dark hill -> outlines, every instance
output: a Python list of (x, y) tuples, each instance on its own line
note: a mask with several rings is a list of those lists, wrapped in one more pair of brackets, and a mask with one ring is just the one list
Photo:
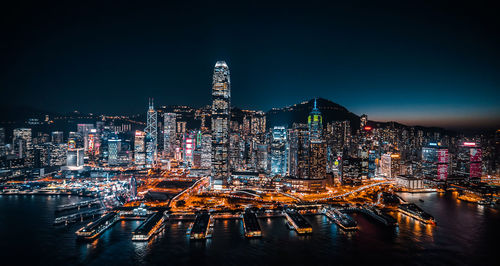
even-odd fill
[[(267, 119), (267, 127), (280, 126), (286, 126), (291, 127), (293, 123), (307, 123), (307, 118), (314, 106), (314, 99), (282, 108), (273, 108), (266, 113)], [(325, 124), (334, 121), (343, 121), (348, 120), (351, 124), (351, 129), (356, 130), (359, 128), (360, 120), (359, 116), (349, 111), (344, 107), (327, 99), (319, 98), (317, 100), (317, 106), (321, 112), (323, 117), (323, 124)]]

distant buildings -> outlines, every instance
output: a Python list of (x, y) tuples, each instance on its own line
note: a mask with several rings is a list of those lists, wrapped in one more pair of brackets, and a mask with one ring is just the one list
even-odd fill
[[(22, 126), (16, 125), (11, 128), (0, 128), (0, 170), (11, 176), (34, 176), (29, 170), (36, 168), (80, 167), (85, 164), (97, 168), (148, 170), (157, 167), (162, 170), (185, 169), (193, 175), (211, 175), (211, 189), (244, 187), (306, 191), (323, 191), (330, 180), (338, 180), (344, 184), (359, 184), (374, 178), (396, 178), (408, 188), (413, 187), (416, 178), (426, 183), (465, 182), (477, 183), (483, 178), (494, 179), (500, 160), (500, 130), (493, 136), (479, 136), (473, 137), (457, 136), (418, 127), (407, 127), (393, 122), (383, 123), (369, 121), (365, 113), (359, 117), (334, 104), (325, 106), (320, 98), (289, 107), (269, 111), (231, 109), (231, 91), (230, 72), (226, 62), (218, 61), (213, 71), (211, 104), (198, 108), (181, 105), (156, 107), (150, 98), (145, 122), (136, 116), (79, 116), (67, 118), (73, 128), (65, 132), (51, 123), (61, 118), (55, 116), (48, 119), (30, 118)], [(332, 118), (332, 111), (341, 110), (342, 115)], [(274, 111), (276, 119), (269, 119)], [(285, 120), (291, 117), (290, 121), (281, 123), (281, 119)]]

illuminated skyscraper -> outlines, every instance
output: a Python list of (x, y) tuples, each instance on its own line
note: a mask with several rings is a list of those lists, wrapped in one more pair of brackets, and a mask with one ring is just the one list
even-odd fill
[(26, 165), (30, 165), (31, 164), (32, 154), (32, 132), (31, 128), (18, 128), (13, 130), (13, 151), (17, 158), (25, 158), (26, 160)]
[(210, 169), (212, 164), (211, 158), (212, 156), (212, 151), (211, 153), (212, 147), (212, 142), (211, 144), (212, 139), (210, 134), (205, 132), (202, 136), (201, 145), (201, 168), (206, 169)]
[(230, 117), (230, 100), (231, 96), (230, 91), (230, 71), (225, 61), (218, 61), (215, 66), (213, 75), (212, 96), (212, 115), (211, 119), (212, 135), (212, 175), (211, 184), (213, 188), (220, 189), (229, 176), (229, 161), (228, 157), (229, 143)]
[(119, 163), (119, 153), (121, 150), (121, 139), (120, 139), (116, 136), (111, 137), (113, 138), (108, 139), (108, 152), (109, 150), (108, 163), (110, 165), (118, 165)]
[(5, 128), (0, 128), (0, 146), (6, 145), (5, 144)]
[(173, 158), (175, 150), (176, 134), (176, 114), (174, 113), (165, 113), (164, 116), (164, 153), (167, 158)]
[(149, 139), (150, 143), (146, 146), (146, 151), (150, 157), (146, 159), (150, 160), (148, 163), (149, 166), (154, 166), (156, 160), (157, 152), (157, 135), (158, 137), (157, 130), (157, 113), (155, 109), (154, 108), (154, 104), (153, 99), (149, 99), (149, 108), (147, 114), (147, 124), (145, 130), (146, 135)]
[(271, 148), (271, 175), (278, 175), (285, 176), (287, 173), (288, 151), (287, 146), (287, 132), (285, 127), (274, 126), (272, 133)]
[(324, 179), (326, 176), (326, 143), (322, 136), (323, 131), (322, 116), (320, 111), (317, 107), (315, 99), (313, 110), (310, 113), (308, 119), (308, 124), (310, 135), (310, 139), (309, 164), (308, 162), (309, 170), (309, 179)]
[(134, 146), (134, 161), (136, 165), (144, 165), (145, 163), (145, 133), (141, 131), (137, 130), (135, 133)]
[(465, 181), (476, 183), (481, 181), (482, 171), (482, 150), (479, 143), (473, 142), (464, 142), (459, 145), (457, 155), (456, 161), (456, 166), (454, 170), (454, 176), (467, 180)]
[(55, 131), (51, 133), (51, 140), (53, 144), (59, 144), (64, 143), (64, 132), (60, 131)]
[(427, 179), (430, 179), (436, 181), (446, 181), (448, 177), (448, 169), (449, 157), (448, 148), (440, 145), (440, 143), (435, 143), (431, 142), (427, 146), (422, 148), (422, 176)]
[(363, 129), (367, 124), (367, 116), (368, 115), (364, 114), (360, 117), (360, 128)]
[(320, 111), (317, 107), (317, 103), (315, 99), (313, 109), (310, 113), (308, 117), (308, 126), (310, 134), (310, 137), (311, 141), (316, 141), (321, 140), (323, 128), (322, 120), (322, 116)]

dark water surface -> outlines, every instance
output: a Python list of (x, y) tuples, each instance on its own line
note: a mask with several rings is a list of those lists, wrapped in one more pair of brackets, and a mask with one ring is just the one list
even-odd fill
[(81, 200), (77, 197), (57, 196), (0, 196), (0, 265), (82, 265), (179, 265), (186, 264), (209, 265), (344, 265), (348, 264), (395, 265), (494, 265), (500, 253), (498, 242), (500, 235), (500, 210), (459, 201), (453, 194), (413, 194), (401, 193), (403, 198), (420, 206), (435, 217), (438, 226), (425, 225), (403, 215), (395, 215), (401, 225), (395, 229), (384, 227), (360, 215), (354, 215), (360, 228), (359, 232), (347, 233), (340, 230), (326, 218), (318, 215), (306, 216), (313, 226), (313, 235), (300, 236), (288, 229), (283, 218), (259, 219), (263, 234), (263, 238), (249, 240), (244, 238), (242, 220), (216, 220), (213, 239), (199, 242), (190, 241), (186, 233), (189, 222), (176, 222), (167, 225), (165, 230), (148, 243), (131, 242), (131, 233), (141, 223), (137, 221), (119, 222), (92, 243), (77, 242), (74, 232), (81, 227), (83, 223), (62, 227), (53, 226), (55, 206)]

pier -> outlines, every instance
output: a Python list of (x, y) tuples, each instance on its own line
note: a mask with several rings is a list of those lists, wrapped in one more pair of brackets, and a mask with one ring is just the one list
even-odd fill
[(151, 237), (159, 232), (164, 228), (165, 221), (165, 217), (163, 213), (164, 212), (156, 212), (150, 216), (133, 231), (132, 241), (148, 241)]
[(398, 210), (402, 213), (413, 218), (426, 224), (436, 224), (433, 216), (432, 216), (424, 211), (415, 204), (411, 203), (407, 203), (409, 204), (403, 204), (399, 205)]
[(345, 208), (340, 211), (343, 212), (349, 212), (347, 213), (353, 212), (360, 213), (369, 218), (384, 225), (389, 227), (398, 226), (397, 221), (395, 218), (376, 207), (374, 206), (370, 206), (372, 207), (355, 207)]
[(80, 210), (81, 208), (85, 208), (85, 207), (89, 208), (93, 206), (99, 205), (101, 204), (101, 200), (99, 199), (91, 199), (93, 200), (82, 201), (74, 203), (57, 206), (56, 211), (56, 212), (60, 212), (69, 210), (76, 209)]
[(254, 237), (261, 237), (262, 235), (261, 229), (257, 219), (257, 217), (254, 213), (250, 211), (246, 211), (243, 215), (243, 224), (245, 233), (245, 237), (251, 238)]
[(207, 239), (205, 238), (211, 237), (212, 230), (211, 226), (213, 222), (212, 218), (211, 218), (210, 214), (206, 213), (202, 213), (197, 215), (195, 220), (191, 228), (189, 233), (190, 235), (190, 239), (194, 240), (201, 239)]
[(335, 222), (338, 226), (344, 230), (349, 231), (358, 230), (357, 223), (352, 217), (347, 214), (346, 214), (335, 208), (331, 207), (326, 207), (323, 209), (323, 213), (330, 219)]
[(382, 224), (389, 227), (396, 227), (398, 226), (397, 221), (395, 218), (383, 211), (375, 207), (370, 207), (372, 208), (361, 208), (360, 212), (371, 218), (376, 221), (377, 221)]
[(119, 216), (115, 212), (111, 212), (104, 215), (95, 221), (88, 224), (77, 231), (76, 234), (79, 239), (87, 240), (91, 240), (97, 237), (114, 224), (119, 220)]
[(54, 220), (54, 225), (59, 225), (63, 224), (66, 225), (70, 223), (79, 222), (89, 218), (104, 214), (107, 210), (105, 208), (101, 208), (99, 209), (90, 210), (86, 211), (77, 213), (64, 216), (58, 217)]
[(292, 226), (295, 231), (299, 234), (305, 234), (312, 233), (312, 227), (308, 221), (298, 212), (293, 210), (286, 210), (284, 213), (287, 220), (288, 224)]

